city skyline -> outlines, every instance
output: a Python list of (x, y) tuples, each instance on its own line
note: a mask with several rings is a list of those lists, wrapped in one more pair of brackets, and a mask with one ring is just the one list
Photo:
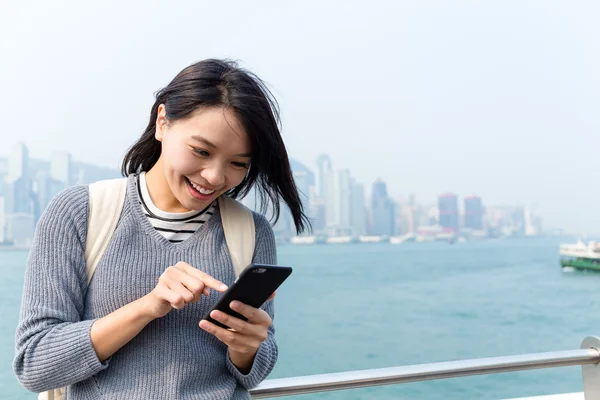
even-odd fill
[[(349, 169), (336, 169), (334, 163), (326, 153), (315, 159), (314, 169), (294, 159), (290, 160), (295, 180), (308, 216), (312, 219), (314, 233), (330, 236), (383, 236), (387, 237), (411, 234), (426, 238), (437, 235), (444, 238), (448, 233), (465, 236), (480, 237), (514, 234), (532, 236), (543, 233), (540, 216), (527, 206), (511, 206), (509, 211), (493, 206), (486, 207), (480, 197), (470, 194), (462, 197), (451, 193), (443, 193), (438, 196), (436, 206), (416, 201), (416, 194), (410, 194), (407, 201), (389, 195), (387, 183), (378, 178), (371, 185), (370, 196), (366, 195), (365, 185), (357, 181)], [(94, 165), (79, 168), (68, 151), (52, 152), (49, 161), (30, 159), (28, 147), (21, 142), (14, 145), (10, 158), (0, 158), (0, 175), (3, 181), (0, 187), (0, 242), (7, 238), (12, 241), (21, 242), (32, 236), (34, 227), (41, 213), (52, 197), (67, 186), (118, 176), (118, 170), (105, 169), (100, 175), (91, 175), (85, 171)], [(278, 237), (288, 239), (294, 235), (294, 228), (284, 206), (280, 221), (273, 226)], [(250, 207), (259, 210), (253, 200), (248, 198), (243, 200)]]
[[(120, 175), (120, 160), (117, 166), (112, 166), (100, 163), (99, 164), (80, 161), (83, 158), (75, 158), (73, 153), (64, 149), (58, 149), (50, 154), (69, 154), (72, 159), (73, 164), (83, 164), (92, 165), (102, 170), (109, 170), (116, 171)], [(535, 207), (538, 201), (529, 203), (520, 201), (514, 198), (505, 202), (493, 202), (494, 206), (498, 207), (519, 205), (520, 206), (530, 206)], [(413, 196), (419, 198), (423, 198), (420, 194), (414, 191), (408, 190), (402, 190), (392, 187), (395, 193), (400, 193), (396, 198), (403, 199)], [(433, 204), (437, 203), (437, 195), (445, 193), (454, 193), (460, 196), (462, 195), (456, 191), (446, 189), (437, 189), (438, 194), (426, 200), (424, 204)], [(0, 174), (2, 171), (2, 162), (6, 162), (8, 158), (8, 153), (3, 153), (0, 148)], [(297, 162), (305, 166), (312, 164), (294, 157), (290, 157), (290, 164)], [(42, 157), (30, 157), (33, 161), (51, 162), (50, 156), (46, 160)], [(467, 190), (463, 196), (476, 196), (481, 197), (478, 192)], [(312, 162), (315, 172), (318, 168), (318, 164), (316, 160), (327, 153), (322, 153)], [(12, 143), (13, 146), (19, 143), (23, 143), (29, 149), (28, 144), (21, 141)], [(380, 176), (376, 176), (373, 181), (383, 180)], [(370, 189), (365, 192), (366, 197), (370, 197)], [(391, 186), (388, 181), (384, 180), (389, 188)], [(362, 181), (357, 183), (369, 186)], [(566, 228), (558, 226), (553, 228), (561, 229)], [(347, 168), (340, 168), (346, 170), (350, 170)]]
[[(471, 190), (467, 190), (464, 195), (455, 190), (449, 190), (449, 188), (444, 188), (440, 185), (438, 189), (431, 192), (438, 193), (431, 196), (423, 196), (418, 192), (406, 189), (402, 190), (398, 188), (394, 185), (390, 185), (389, 181), (383, 179), (382, 176), (376, 175), (373, 181), (384, 180), (391, 191), (393, 199), (400, 199), (404, 200), (412, 196), (419, 198), (427, 197), (423, 204), (432, 205), (437, 203), (437, 195), (445, 193), (454, 193), (459, 196), (475, 196), (482, 197), (477, 191)], [(512, 198), (502, 202), (490, 202), (497, 207), (522, 206), (537, 207), (541, 202), (538, 200), (530, 202), (518, 201), (515, 195)], [(322, 153), (310, 162), (290, 156), (290, 161), (292, 165), (296, 162), (306, 166), (313, 166), (312, 171), (318, 171), (318, 158), (328, 154)], [(113, 167), (104, 163), (85, 163), (94, 166), (100, 169), (117, 171), (120, 175), (121, 159)], [(57, 149), (50, 154), (55, 154), (68, 153), (75, 164), (85, 162), (77, 160), (85, 159), (87, 157), (80, 157), (76, 158), (72, 152), (64, 149)], [(365, 196), (370, 198), (371, 194), (370, 188), (370, 184), (360, 181), (359, 184), (366, 185)], [(6, 151), (4, 154), (0, 148), (0, 163), (8, 159), (9, 154)], [(578, 230), (562, 226), (551, 226), (551, 229), (564, 229), (575, 232)], [(46, 159), (42, 157), (30, 157), (34, 160), (47, 161), (51, 161), (50, 158)], [(344, 166), (333, 170), (334, 172), (341, 169), (346, 170), (350, 170)], [(356, 179), (356, 175), (360, 175), (360, 168), (358, 172), (354, 171), (355, 174), (354, 179)], [(28, 144), (21, 141), (12, 144), (21, 143), (25, 144), (29, 150)], [(459, 208), (464, 207), (460, 203)], [(0, 173), (2, 165), (0, 164)], [(330, 162), (333, 164), (330, 157)]]

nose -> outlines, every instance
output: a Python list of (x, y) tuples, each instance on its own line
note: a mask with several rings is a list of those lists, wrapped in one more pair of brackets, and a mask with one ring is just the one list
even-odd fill
[(201, 171), (201, 175), (204, 180), (213, 188), (219, 188), (223, 186), (225, 182), (225, 178), (224, 169), (220, 165), (216, 164), (211, 164), (213, 165), (208, 165)]

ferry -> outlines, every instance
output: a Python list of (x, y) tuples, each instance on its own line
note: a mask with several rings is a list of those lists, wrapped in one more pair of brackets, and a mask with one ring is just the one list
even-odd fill
[(573, 268), (583, 270), (589, 270), (600, 271), (600, 245), (594, 241), (591, 241), (586, 244), (580, 240), (575, 244), (564, 244), (560, 246), (560, 263), (563, 268)]

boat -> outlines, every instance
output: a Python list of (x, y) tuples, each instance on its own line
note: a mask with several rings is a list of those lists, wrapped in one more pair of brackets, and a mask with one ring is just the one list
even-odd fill
[(290, 239), (290, 243), (296, 245), (309, 245), (316, 244), (317, 242), (317, 237), (315, 236), (295, 236)]
[(361, 235), (360, 237), (359, 235), (359, 242), (362, 243), (380, 243), (385, 242), (387, 238), (384, 236), (365, 235)]
[(326, 243), (326, 237), (325, 237), (321, 235), (312, 235), (310, 236), (297, 236), (290, 238), (289, 243), (295, 245), (309, 245), (322, 244)]
[(580, 240), (575, 244), (568, 244), (560, 245), (560, 263), (563, 268), (571, 268), (583, 270), (587, 270), (600, 271), (600, 244), (594, 241), (591, 241), (586, 244)]
[(401, 244), (407, 242), (414, 242), (416, 239), (416, 235), (412, 233), (407, 233), (407, 234), (399, 236), (393, 236), (389, 238), (390, 243), (393, 244)]
[(357, 241), (353, 236), (333, 236), (327, 238), (326, 241), (327, 244), (344, 244), (353, 243)]

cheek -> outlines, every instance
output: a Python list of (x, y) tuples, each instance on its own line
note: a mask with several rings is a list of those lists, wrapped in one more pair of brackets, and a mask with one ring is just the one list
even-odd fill
[(172, 151), (168, 153), (168, 164), (170, 168), (170, 173), (174, 175), (187, 175), (193, 172), (198, 169), (199, 165), (197, 156), (196, 157), (188, 151), (182, 151)]
[(233, 170), (229, 175), (228, 180), (229, 186), (234, 187), (239, 185), (244, 179), (246, 175), (247, 171), (248, 170)]

